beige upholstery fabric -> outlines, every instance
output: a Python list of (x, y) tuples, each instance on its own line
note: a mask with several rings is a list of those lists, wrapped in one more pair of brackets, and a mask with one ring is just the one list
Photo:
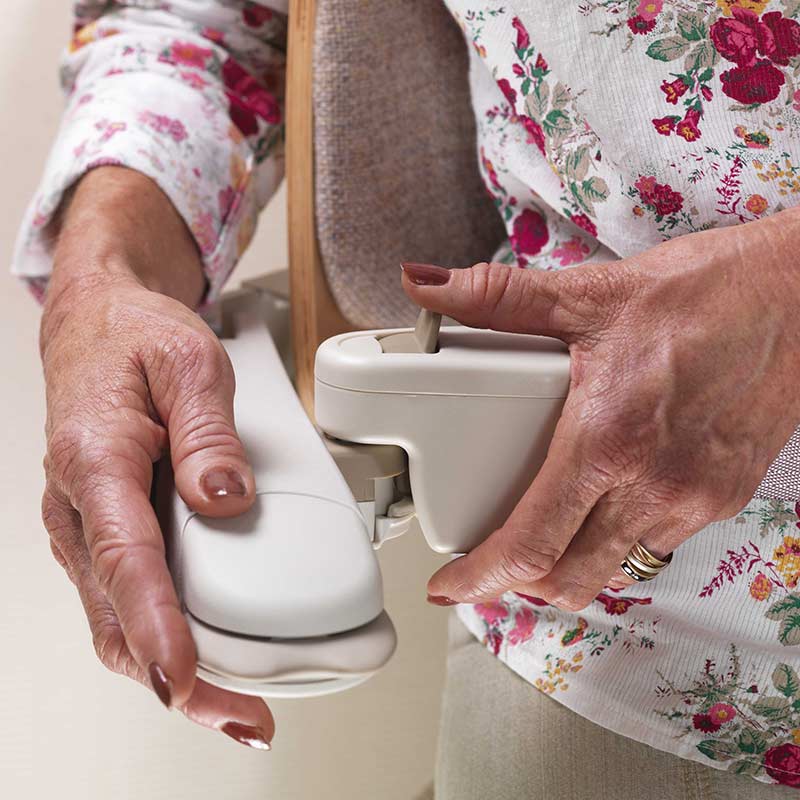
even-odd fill
[(433, 262), (448, 266), (465, 266), (491, 257), (503, 236), (502, 225), (478, 174), (474, 120), (469, 99), (467, 50), (461, 33), (440, 0), (318, 0), (314, 85), (317, 225), (322, 256), (331, 290), (343, 313), (356, 325), (370, 327), (411, 323), (415, 312), (400, 289), (399, 263), (403, 261)]
[(595, 725), (531, 686), (487, 651), (453, 615), (439, 740), (435, 800), (631, 800), (788, 800), (799, 797), (795, 789), (757, 782), (751, 778), (715, 769), (653, 748)]

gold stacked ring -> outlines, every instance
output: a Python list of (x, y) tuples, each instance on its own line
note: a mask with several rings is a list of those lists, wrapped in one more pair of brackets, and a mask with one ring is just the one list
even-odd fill
[(642, 544), (637, 542), (631, 549), (621, 565), (621, 569), (630, 577), (637, 582), (644, 582), (652, 580), (672, 562), (672, 554), (667, 555), (663, 560), (658, 558), (648, 551)]

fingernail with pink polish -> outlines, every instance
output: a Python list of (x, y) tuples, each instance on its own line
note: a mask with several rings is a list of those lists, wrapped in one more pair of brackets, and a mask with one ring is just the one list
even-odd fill
[(412, 283), (419, 286), (441, 286), (445, 285), (449, 282), (451, 274), (450, 270), (439, 266), (426, 264), (410, 263), (402, 263), (402, 269)]
[(458, 602), (454, 600), (445, 596), (440, 596), (428, 594), (427, 601), (431, 604), (443, 607), (453, 606), (458, 604)]
[(221, 729), (223, 733), (241, 744), (255, 749), (267, 751), (271, 749), (271, 745), (263, 733), (259, 728), (236, 722), (227, 722)]
[(166, 708), (170, 709), (172, 704), (171, 693), (171, 682), (162, 669), (155, 661), (149, 665), (148, 671), (151, 685), (154, 692)]
[(201, 486), (205, 496), (212, 500), (232, 496), (242, 497), (248, 493), (245, 481), (238, 472), (232, 469), (214, 468), (203, 475), (201, 479)]

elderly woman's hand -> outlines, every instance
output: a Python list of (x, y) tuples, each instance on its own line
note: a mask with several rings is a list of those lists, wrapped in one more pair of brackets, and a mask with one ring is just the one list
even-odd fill
[(558, 337), (568, 343), (572, 359), (571, 384), (565, 407), (544, 466), (503, 527), (471, 553), (446, 565), (429, 580), (429, 593), (440, 602), (476, 602), (511, 589), (538, 596), (559, 607), (574, 611), (587, 606), (605, 585), (620, 586), (629, 581), (618, 566), (637, 540), (658, 557), (666, 555), (709, 523), (734, 515), (751, 497), (767, 469), (800, 421), (800, 271), (797, 267), (800, 215), (791, 209), (759, 222), (680, 237), (624, 261), (559, 272), (526, 271), (495, 264), (448, 272), (436, 267), (409, 265), (404, 272), (404, 288), (416, 303), (472, 326)]
[(195, 680), (196, 652), (165, 562), (163, 537), (149, 499), (154, 463), (169, 448), (178, 490), (191, 509), (213, 517), (243, 513), (254, 501), (253, 476), (233, 423), (234, 378), (228, 358), (215, 336), (189, 307), (201, 298), (205, 282), (195, 246), (177, 213), (151, 180), (121, 168), (96, 169), (81, 181), (63, 218), (42, 325), (41, 348), (47, 387), (47, 457), (43, 514), (54, 554), (77, 587), (86, 612), (98, 656), (107, 667), (152, 687), (165, 705), (179, 708), (194, 720), (252, 746), (266, 749), (275, 729), (271, 715), (262, 700), (234, 695)]

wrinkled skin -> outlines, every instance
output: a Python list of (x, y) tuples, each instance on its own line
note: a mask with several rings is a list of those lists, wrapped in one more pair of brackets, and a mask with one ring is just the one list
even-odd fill
[(191, 508), (209, 516), (231, 516), (247, 510), (254, 500), (253, 476), (233, 421), (234, 378), (229, 359), (214, 334), (191, 309), (205, 288), (199, 258), (188, 232), (168, 201), (148, 179), (122, 168), (101, 168), (82, 179), (62, 220), (41, 329), (41, 348), (47, 391), (47, 449), (43, 517), (54, 555), (75, 584), (83, 602), (98, 657), (110, 669), (155, 688), (161, 700), (205, 726), (223, 731), (244, 744), (265, 749), (274, 734), (273, 718), (263, 701), (217, 689), (195, 678), (196, 651), (165, 562), (163, 538), (149, 498), (154, 464), (168, 449), (179, 493)]
[(558, 337), (568, 344), (572, 360), (571, 382), (565, 408), (544, 466), (505, 524), (471, 553), (446, 565), (430, 579), (428, 590), (434, 598), (473, 603), (514, 590), (537, 596), (565, 610), (580, 610), (607, 585), (618, 588), (632, 582), (618, 567), (636, 541), (663, 557), (712, 522), (733, 516), (749, 501), (771, 463), (800, 421), (800, 337), (800, 272), (795, 265), (800, 233), (800, 214), (792, 209), (756, 223), (692, 234), (666, 242), (634, 258), (559, 272), (524, 271), (497, 264), (453, 271), (444, 286), (423, 275), (420, 286), (413, 282), (413, 269), (404, 273), (404, 288), (415, 302), (471, 326)]

